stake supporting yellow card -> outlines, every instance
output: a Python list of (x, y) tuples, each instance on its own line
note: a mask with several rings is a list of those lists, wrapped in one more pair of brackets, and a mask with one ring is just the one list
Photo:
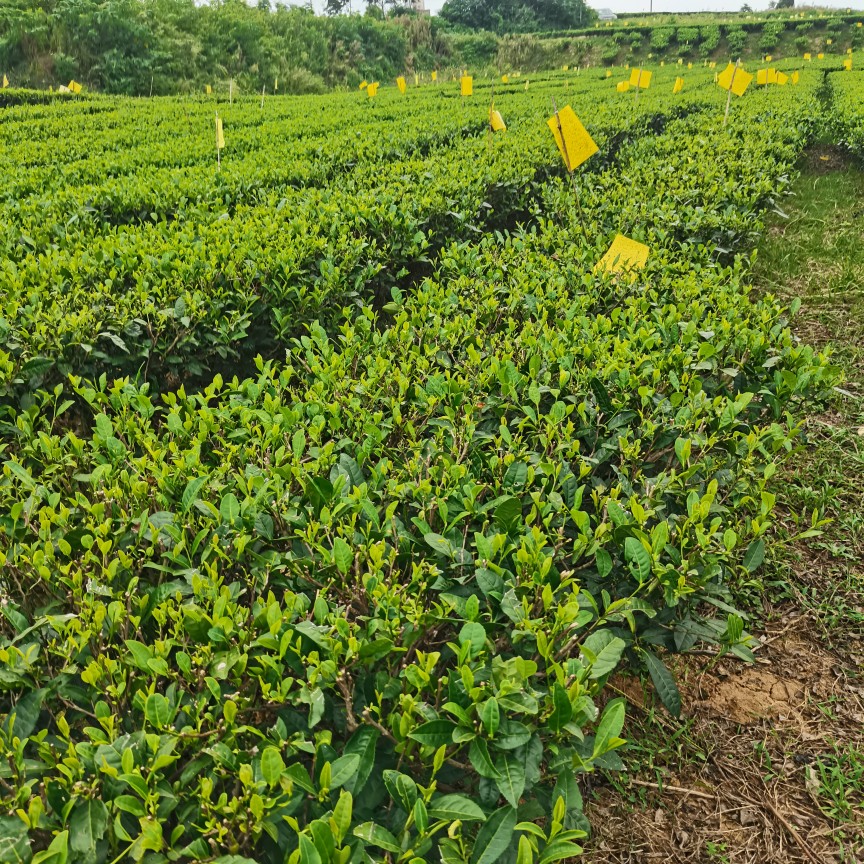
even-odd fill
[(629, 83), (630, 87), (638, 87), (641, 89), (645, 89), (649, 88), (652, 76), (652, 72), (646, 70), (634, 68), (631, 72)]
[(753, 79), (753, 75), (745, 71), (743, 67), (739, 66), (736, 68), (735, 64), (729, 63), (726, 68), (719, 75), (717, 79), (717, 84), (722, 88), (733, 93), (738, 96), (742, 96)]
[(490, 126), (493, 132), (502, 131), (506, 131), (506, 125), (500, 112), (494, 109), (490, 110)]
[(473, 79), (471, 76), (463, 75), (461, 79), (461, 97), (469, 97), (473, 95)]
[(594, 268), (594, 273), (617, 273), (642, 269), (645, 265), (650, 251), (648, 246), (619, 234), (615, 238), (607, 251)]
[(547, 121), (566, 166), (569, 171), (573, 171), (577, 167), (598, 151), (598, 147), (569, 105), (559, 111)]

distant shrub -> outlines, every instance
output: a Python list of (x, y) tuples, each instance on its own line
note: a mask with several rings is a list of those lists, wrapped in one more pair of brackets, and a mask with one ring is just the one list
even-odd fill
[(322, 94), (328, 92), (328, 86), (322, 77), (304, 68), (294, 68), (282, 74), (279, 80), (280, 90), (290, 95), (301, 95)]
[(735, 54), (740, 54), (743, 50), (747, 40), (747, 34), (742, 28), (729, 28), (726, 33), (726, 40), (730, 53)]
[(674, 33), (674, 29), (663, 27), (659, 27), (652, 30), (649, 43), (651, 48), (656, 51), (662, 51), (668, 48)]
[(681, 27), (677, 29), (676, 36), (676, 40), (679, 45), (684, 45), (688, 46), (698, 44), (700, 37), (699, 29), (695, 27)]
[(720, 27), (717, 25), (707, 25), (702, 27), (700, 32), (701, 38), (701, 42), (699, 48), (700, 53), (705, 56), (712, 54), (719, 46), (721, 35)]
[(601, 55), (601, 62), (605, 65), (614, 65), (618, 58), (619, 50), (616, 45), (612, 45), (606, 48), (605, 48)]

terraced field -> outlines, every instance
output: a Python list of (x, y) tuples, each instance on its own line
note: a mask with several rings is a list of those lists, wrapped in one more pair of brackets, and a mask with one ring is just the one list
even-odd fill
[[(4, 108), (0, 117), (0, 584), (2, 591), (0, 849), (11, 861), (424, 862), (549, 862), (577, 857), (590, 827), (582, 807), (583, 780), (594, 771), (620, 771), (625, 705), (605, 687), (616, 669), (643, 669), (672, 716), (682, 707), (668, 655), (706, 647), (750, 660), (752, 644), (729, 588), (758, 578), (776, 513), (772, 479), (797, 442), (801, 420), (842, 383), (842, 370), (789, 329), (799, 304), (751, 290), (751, 256), (768, 213), (779, 209), (803, 149), (825, 135), (859, 153), (864, 149), (863, 77), (831, 56), (800, 64), (798, 84), (751, 86), (722, 122), (727, 99), (710, 67), (656, 66), (649, 90), (619, 93), (603, 70), (474, 83), (474, 96), (460, 99), (458, 84), (269, 100), (63, 98)], [(600, 150), (568, 177), (547, 124), (554, 106), (572, 105)], [(650, 247), (644, 269), (609, 274), (595, 267), (618, 233)], [(215, 111), (223, 121), (225, 145), (217, 168)], [(487, 129), (492, 98), (508, 131)]]

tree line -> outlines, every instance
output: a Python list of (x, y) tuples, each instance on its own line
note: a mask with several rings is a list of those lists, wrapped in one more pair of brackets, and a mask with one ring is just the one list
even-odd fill
[(589, 15), (581, 0), (448, 0), (440, 17), (419, 16), (405, 3), (370, 0), (362, 14), (348, 6), (348, 0), (327, 0), (326, 15), (316, 15), (310, 7), (271, 5), (265, 0), (253, 7), (242, 0), (215, 0), (199, 6), (192, 0), (5, 0), (0, 5), (0, 75), (7, 74), (14, 86), (49, 87), (76, 79), (94, 90), (127, 95), (168, 94), (194, 90), (208, 83), (233, 79), (238, 88), (258, 91), (278, 85), (280, 92), (309, 93), (353, 84), (362, 77), (386, 80), (404, 72), (423, 71), (463, 61), (458, 47), (465, 44), (465, 35), (480, 30), (488, 52), (494, 49), (494, 34), (534, 31), (576, 26)]

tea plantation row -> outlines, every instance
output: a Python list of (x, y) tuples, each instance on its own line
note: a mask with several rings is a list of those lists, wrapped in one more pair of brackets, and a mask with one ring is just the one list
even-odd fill
[[(609, 676), (625, 662), (646, 668), (668, 710), (681, 709), (663, 654), (707, 642), (749, 657), (744, 621), (729, 605), (728, 583), (758, 571), (772, 517), (771, 477), (795, 444), (801, 412), (840, 379), (835, 367), (790, 334), (788, 309), (747, 286), (749, 258), (765, 209), (777, 204), (800, 152), (824, 127), (825, 102), (837, 77), (835, 122), (856, 135), (853, 78), (807, 70), (797, 87), (754, 89), (734, 105), (728, 129), (720, 126), (725, 98), (708, 70), (692, 70), (685, 95), (671, 97), (675, 69), (657, 69), (652, 90), (622, 97), (604, 76), (556, 77), (497, 93), (509, 132), (487, 138), (485, 92), (464, 105), (438, 91), (381, 94), (380, 105), (345, 96), (266, 105), (264, 119), (257, 104), (224, 106), (227, 146), (220, 174), (206, 159), (213, 105), (95, 103), (77, 120), (66, 105), (14, 109), (42, 130), (26, 145), (31, 167), (6, 180), (3, 439), (0, 514), (3, 612), (0, 843), (13, 860), (288, 862), (548, 862), (576, 857), (586, 831), (579, 777), (597, 768), (618, 769), (625, 706), (603, 692)], [(551, 97), (573, 103), (601, 147), (570, 185), (545, 124)], [(650, 245), (649, 263), (634, 279), (593, 272), (598, 258), (618, 231)], [(70, 145), (52, 187), (51, 111), (100, 142), (86, 153)], [(213, 356), (249, 357), (263, 352), (246, 377), (217, 374), (196, 388)], [(150, 126), (171, 126), (188, 109), (194, 131), (172, 143)], [(138, 150), (122, 119), (148, 129)], [(161, 364), (168, 348), (177, 368), (167, 381)]]

